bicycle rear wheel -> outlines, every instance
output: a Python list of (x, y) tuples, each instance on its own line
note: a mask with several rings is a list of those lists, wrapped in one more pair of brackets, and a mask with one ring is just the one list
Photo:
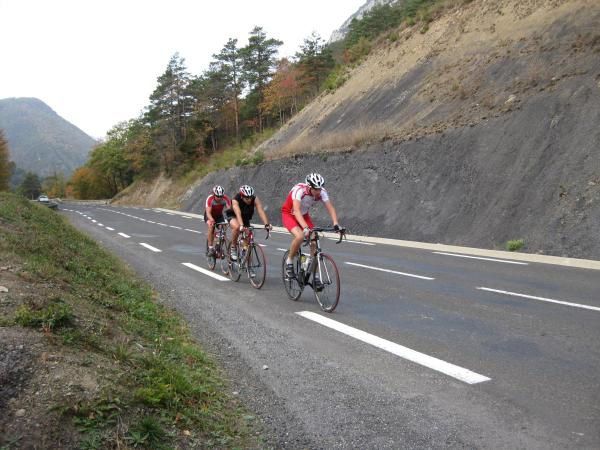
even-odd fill
[[(323, 311), (332, 313), (338, 305), (340, 293), (340, 279), (338, 270), (334, 261), (329, 255), (321, 253), (313, 273), (313, 288), (316, 299)], [(314, 286), (315, 276), (320, 279), (322, 286)]]
[(295, 301), (298, 300), (302, 293), (304, 287), (301, 281), (299, 281), (300, 273), (300, 263), (299, 259), (296, 254), (293, 260), (294, 268), (296, 276), (295, 278), (288, 279), (286, 275), (286, 261), (289, 251), (288, 249), (284, 254), (282, 260), (282, 277), (284, 285), (286, 292), (290, 299)]
[(216, 265), (216, 256), (214, 252), (212, 255), (209, 255), (208, 246), (208, 241), (206, 241), (206, 255), (207, 265), (210, 270), (214, 270), (214, 269)]
[(262, 248), (257, 244), (253, 244), (249, 251), (247, 258), (247, 269), (250, 280), (250, 282), (254, 288), (259, 289), (264, 285), (266, 278), (266, 259)]

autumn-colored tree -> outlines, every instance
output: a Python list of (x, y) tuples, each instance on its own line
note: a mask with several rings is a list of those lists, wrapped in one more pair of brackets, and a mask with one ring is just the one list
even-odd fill
[(49, 197), (54, 198), (64, 198), (66, 195), (66, 179), (62, 173), (57, 173), (45, 178), (42, 184), (43, 190)]
[(284, 57), (279, 63), (277, 70), (271, 81), (265, 89), (264, 97), (262, 105), (264, 110), (278, 116), (281, 125), (297, 110), (298, 98), (301, 94), (301, 87), (298, 81), (300, 71)]
[(69, 185), (75, 198), (80, 199), (96, 199), (111, 198), (111, 188), (103, 177), (95, 170), (89, 167), (79, 167), (73, 174), (69, 182)]
[(8, 143), (4, 136), (3, 130), (0, 129), (0, 191), (5, 191), (9, 189), (9, 185), (11, 173), (11, 167), (9, 159), (9, 152)]

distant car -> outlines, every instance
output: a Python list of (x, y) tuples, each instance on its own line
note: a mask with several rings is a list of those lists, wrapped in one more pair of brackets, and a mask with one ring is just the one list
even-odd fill
[(39, 196), (38, 199), (39, 202), (49, 203), (49, 199), (47, 195), (42, 194), (42, 195)]

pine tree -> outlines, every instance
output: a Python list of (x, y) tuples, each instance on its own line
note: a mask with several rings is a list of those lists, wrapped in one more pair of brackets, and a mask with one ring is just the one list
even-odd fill
[(21, 194), (27, 198), (32, 200), (37, 198), (41, 193), (41, 183), (39, 178), (37, 174), (30, 172), (28, 172), (18, 190)]
[(9, 152), (8, 143), (4, 136), (3, 130), (0, 130), (0, 191), (5, 191), (9, 190), (9, 185), (11, 174), (11, 165), (9, 159)]
[(270, 79), (277, 62), (276, 57), (279, 46), (283, 45), (283, 42), (272, 38), (268, 39), (266, 35), (263, 31), (262, 27), (255, 27), (250, 33), (248, 45), (240, 51), (243, 57), (244, 79), (248, 84), (249, 88), (256, 94), (255, 98), (258, 111), (258, 123), (259, 131), (262, 131), (263, 125), (263, 114), (261, 105), (263, 101), (264, 90)]
[(236, 141), (239, 143), (240, 139), (239, 122), (239, 98), (244, 85), (242, 77), (242, 67), (243, 61), (241, 51), (237, 46), (237, 39), (230, 38), (223, 48), (220, 53), (212, 56), (217, 60), (218, 65), (217, 70), (221, 72), (227, 86), (225, 86), (233, 101), (235, 120)]
[(307, 38), (305, 38), (300, 52), (296, 53), (296, 58), (298, 59), (297, 66), (302, 73), (301, 80), (302, 85), (309, 91), (312, 96), (316, 95), (327, 76), (335, 64), (331, 51), (325, 44), (321, 37), (317, 33), (313, 33)]

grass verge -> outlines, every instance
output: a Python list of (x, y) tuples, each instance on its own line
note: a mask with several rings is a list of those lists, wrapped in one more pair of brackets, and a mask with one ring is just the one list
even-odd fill
[[(6, 388), (15, 387), (0, 422), (0, 448), (23, 448), (40, 445), (47, 448), (254, 448), (261, 447), (246, 417), (250, 417), (226, 392), (227, 387), (215, 365), (192, 339), (182, 319), (159, 303), (154, 292), (118, 260), (71, 226), (55, 212), (14, 195), (0, 192), (0, 284), (10, 287), (0, 298), (0, 349), (7, 355), (13, 355), (15, 367), (28, 354), (30, 370), (8, 372)], [(39, 425), (35, 433), (27, 430), (32, 420)], [(18, 346), (1, 347), (11, 340)], [(0, 394), (0, 410), (5, 400)]]

